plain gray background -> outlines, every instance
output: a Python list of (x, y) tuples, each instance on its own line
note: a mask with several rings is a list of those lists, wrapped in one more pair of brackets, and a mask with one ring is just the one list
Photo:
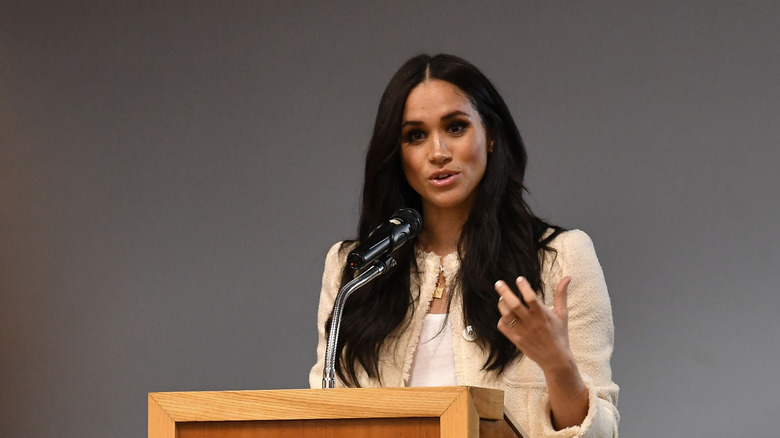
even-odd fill
[(400, 63), (419, 52), (459, 54), (479, 66), (503, 93), (527, 142), (530, 158), (527, 182), (535, 210), (557, 224), (588, 231), (595, 244), (610, 287), (616, 328), (613, 377), (620, 386), (621, 435), (628, 437), (776, 437), (780, 407), (780, 300), (777, 296), (780, 142), (780, 3), (723, 1), (368, 2), (0, 1), (0, 437), (138, 437), (146, 434), (146, 393), (154, 391), (305, 388), (316, 345), (315, 317), (323, 258), (332, 242), (354, 235), (364, 153), (381, 91)]

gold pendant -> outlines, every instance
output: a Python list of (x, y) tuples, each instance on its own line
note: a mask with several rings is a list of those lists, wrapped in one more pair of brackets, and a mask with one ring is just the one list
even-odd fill
[(439, 275), (434, 292), (433, 297), (438, 299), (442, 298), (444, 290), (446, 280), (443, 274), (444, 270), (440, 258)]

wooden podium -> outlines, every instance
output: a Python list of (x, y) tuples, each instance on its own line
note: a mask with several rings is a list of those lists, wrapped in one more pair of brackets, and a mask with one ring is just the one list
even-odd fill
[(149, 393), (148, 398), (148, 438), (235, 438), (268, 437), (302, 438), (315, 437), (341, 438), (382, 437), (444, 437), (448, 438), (509, 437), (522, 436), (504, 415), (502, 391), (472, 387), (438, 387), (434, 388), (323, 389), (301, 390), (190, 392)]

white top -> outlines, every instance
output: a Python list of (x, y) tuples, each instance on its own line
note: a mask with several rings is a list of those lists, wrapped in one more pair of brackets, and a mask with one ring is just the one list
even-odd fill
[(455, 369), (454, 354), (451, 328), (447, 322), (447, 313), (435, 314), (428, 313), (423, 320), (419, 343), (412, 364), (409, 377), (405, 384), (410, 387), (451, 386), (457, 386), (457, 379)]

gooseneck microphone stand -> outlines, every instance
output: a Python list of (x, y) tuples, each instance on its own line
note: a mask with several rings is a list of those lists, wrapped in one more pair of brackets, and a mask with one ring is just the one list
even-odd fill
[(338, 293), (334, 302), (333, 311), (325, 357), (322, 385), (323, 389), (335, 388), (335, 363), (338, 338), (344, 305), (346, 301), (352, 293), (375, 278), (385, 273), (391, 268), (395, 266), (396, 262), (390, 254), (388, 254), (375, 261), (371, 266), (351, 281), (342, 287)]

